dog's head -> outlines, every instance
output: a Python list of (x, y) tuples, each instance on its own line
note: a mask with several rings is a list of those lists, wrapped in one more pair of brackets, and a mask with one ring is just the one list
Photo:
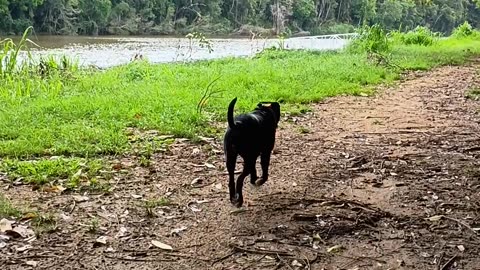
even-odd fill
[(260, 110), (268, 110), (272, 112), (276, 122), (277, 125), (280, 120), (281, 114), (280, 108), (280, 104), (277, 102), (261, 102), (257, 104), (257, 109)]

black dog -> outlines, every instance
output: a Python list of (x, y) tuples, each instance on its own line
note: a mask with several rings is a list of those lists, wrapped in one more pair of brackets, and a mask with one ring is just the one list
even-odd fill
[[(243, 114), (233, 117), (234, 106), (238, 98), (234, 98), (230, 103), (228, 109), (228, 128), (225, 134), (224, 141), (224, 148), (226, 159), (226, 164), (229, 176), (229, 190), (231, 203), (237, 207), (241, 207), (243, 203), (243, 197), (242, 192), (244, 180), (250, 173), (251, 177), (251, 183), (258, 186), (262, 185), (268, 180), (268, 169), (270, 161), (270, 157), (275, 143), (276, 130), (280, 119), (280, 105), (276, 102), (260, 102), (252, 113)], [(244, 166), (243, 171), (235, 184), (234, 173), (238, 154), (242, 157), (244, 162)], [(262, 177), (257, 181), (256, 163), (257, 159), (261, 154)]]

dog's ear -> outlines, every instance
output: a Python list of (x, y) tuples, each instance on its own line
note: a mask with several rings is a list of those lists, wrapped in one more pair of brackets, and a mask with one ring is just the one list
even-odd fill
[(275, 115), (277, 123), (280, 121), (281, 114), (280, 105), (278, 102), (273, 102), (269, 104), (271, 109), (272, 109)]

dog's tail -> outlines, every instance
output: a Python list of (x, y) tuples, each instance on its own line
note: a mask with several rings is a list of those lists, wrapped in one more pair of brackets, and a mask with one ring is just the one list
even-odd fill
[(233, 114), (235, 104), (237, 100), (236, 96), (230, 103), (228, 109), (227, 117), (228, 121), (229, 127), (233, 129), (234, 127), (235, 129), (235, 124)]

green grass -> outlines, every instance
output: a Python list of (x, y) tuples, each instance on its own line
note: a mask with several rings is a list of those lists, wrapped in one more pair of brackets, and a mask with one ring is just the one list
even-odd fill
[(144, 202), (145, 208), (155, 208), (161, 206), (166, 206), (170, 205), (170, 201), (166, 198), (162, 198), (164, 197), (157, 199), (151, 199)]
[[(343, 52), (273, 51), (267, 51), (252, 59), (226, 59), (183, 64), (152, 64), (137, 62), (100, 72), (78, 72), (67, 78), (55, 74), (43, 79), (32, 80), (28, 94), (14, 88), (25, 87), (26, 81), (18, 80), (0, 84), (0, 157), (25, 158), (48, 155), (71, 155), (83, 157), (105, 154), (117, 154), (132, 151), (135, 145), (126, 129), (130, 127), (142, 130), (156, 129), (162, 133), (191, 138), (200, 135), (219, 135), (223, 130), (217, 130), (210, 125), (212, 121), (225, 121), (226, 108), (233, 97), (238, 97), (237, 112), (251, 110), (258, 101), (275, 100), (283, 102), (283, 110), (294, 114), (307, 110), (306, 104), (341, 94), (359, 95), (371, 92), (373, 85), (392, 82), (399, 77), (401, 71), (368, 63), (366, 55)], [(430, 46), (394, 45), (391, 57), (394, 63), (411, 70), (424, 70), (447, 64), (461, 64), (471, 55), (480, 53), (480, 39), (449, 39), (437, 42)], [(219, 77), (212, 89), (224, 91), (208, 100), (202, 113), (197, 113), (196, 107), (208, 84)], [(41, 174), (28, 181), (43, 182)], [(69, 175), (79, 166), (74, 164), (72, 170), (67, 169)], [(20, 176), (27, 177), (21, 171), (15, 170)]]
[(166, 206), (170, 205), (170, 200), (169, 202), (168, 198), (162, 198), (164, 197), (157, 199), (151, 199), (144, 201), (143, 206), (145, 209), (148, 217), (149, 216), (151, 217), (155, 216), (154, 211), (156, 207), (162, 206)]
[(32, 226), (33, 227), (36, 234), (39, 235), (45, 233), (49, 233), (55, 231), (57, 228), (57, 223), (58, 221), (56, 216), (52, 214), (45, 214), (35, 213), (36, 215), (32, 218), (31, 222)]
[(29, 219), (31, 220), (31, 224), (37, 234), (45, 233), (50, 232), (56, 230), (57, 226), (57, 219), (55, 215), (49, 214), (43, 214), (37, 211), (29, 211), (26, 209), (21, 210), (13, 206), (9, 200), (2, 194), (0, 194), (0, 219), (5, 218), (10, 219), (12, 218), (17, 219), (21, 218), (24, 220)]
[(475, 89), (471, 89), (466, 95), (467, 98), (474, 100), (480, 100), (480, 89), (478, 88), (473, 88)]
[(9, 200), (2, 194), (0, 194), (0, 218), (18, 217), (21, 215), (21, 211), (13, 206)]
[(401, 45), (395, 46), (392, 55), (393, 60), (401, 66), (408, 70), (428, 70), (432, 68), (444, 65), (459, 65), (464, 63), (471, 57), (480, 54), (480, 39), (448, 39), (444, 40), (441, 40), (428, 47), (420, 45)]
[(100, 183), (95, 177), (100, 174), (105, 165), (98, 159), (65, 158), (49, 159), (43, 159), (24, 161), (16, 159), (11, 159), (7, 158), (0, 162), (0, 171), (7, 173), (7, 174), (11, 180), (21, 179), (24, 183), (40, 185), (48, 183), (53, 183), (58, 180), (64, 182), (66, 188), (77, 188), (83, 180), (89, 180), (88, 184), (93, 188), (103, 188)]

